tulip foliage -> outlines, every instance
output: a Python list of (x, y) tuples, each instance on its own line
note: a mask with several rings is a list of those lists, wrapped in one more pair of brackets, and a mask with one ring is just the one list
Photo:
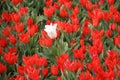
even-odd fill
[(120, 80), (120, 0), (1, 0), (0, 3), (0, 80)]

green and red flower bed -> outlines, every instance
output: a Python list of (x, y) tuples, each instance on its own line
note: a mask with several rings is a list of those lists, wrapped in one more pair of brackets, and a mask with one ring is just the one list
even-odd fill
[(120, 80), (120, 0), (1, 0), (0, 3), (0, 80)]

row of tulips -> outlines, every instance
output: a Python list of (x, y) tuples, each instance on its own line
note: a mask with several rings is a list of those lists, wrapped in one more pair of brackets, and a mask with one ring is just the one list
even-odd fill
[(119, 80), (120, 78), (120, 4), (120, 0), (45, 0), (41, 1), (41, 0), (36, 1), (22, 0), (2, 0), (0, 3), (1, 7), (0, 14), (0, 79), (3, 80)]

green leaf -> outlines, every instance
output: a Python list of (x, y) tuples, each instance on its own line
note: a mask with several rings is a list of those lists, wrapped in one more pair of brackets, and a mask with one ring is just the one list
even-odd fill
[(40, 16), (37, 16), (36, 21), (36, 23), (38, 23), (44, 20), (48, 20), (46, 19), (48, 18), (42, 15), (38, 15)]

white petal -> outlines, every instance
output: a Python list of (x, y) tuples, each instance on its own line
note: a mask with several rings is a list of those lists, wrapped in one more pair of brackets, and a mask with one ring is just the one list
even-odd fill
[(56, 28), (57, 28), (57, 24), (53, 24), (52, 26), (52, 22), (50, 25), (45, 25), (45, 29), (44, 29), (47, 33), (48, 36), (53, 39), (57, 37)]

